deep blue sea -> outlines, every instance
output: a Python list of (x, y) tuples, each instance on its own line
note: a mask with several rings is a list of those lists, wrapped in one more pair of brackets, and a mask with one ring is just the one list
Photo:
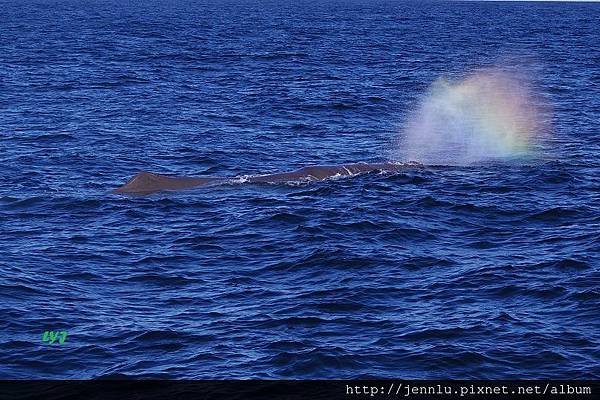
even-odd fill
[[(0, 378), (54, 378), (143, 377), (172, 378), (600, 378), (600, 3), (411, 2), (367, 0), (194, 1), (176, 0), (25, 1), (7, 0), (0, 5)], [(545, 107), (541, 116), (548, 128), (533, 157), (452, 165), (425, 164), (394, 173), (370, 173), (346, 179), (276, 184), (227, 184), (208, 188), (130, 197), (110, 193), (141, 170), (170, 175), (231, 176), (289, 171), (306, 165), (386, 161), (394, 152), (409, 117), (436, 78), (459, 79), (474, 70), (499, 64), (525, 69)], [(45, 331), (68, 332), (64, 344), (43, 342)]]

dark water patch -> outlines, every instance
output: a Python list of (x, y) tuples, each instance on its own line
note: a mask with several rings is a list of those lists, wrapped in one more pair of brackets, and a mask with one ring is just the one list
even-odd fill
[(571, 293), (569, 297), (579, 301), (587, 302), (591, 301), (600, 302), (600, 290), (595, 289), (591, 289), (589, 290), (579, 291), (575, 291)]
[(579, 210), (569, 208), (561, 207), (554, 207), (549, 209), (535, 213), (531, 214), (527, 219), (533, 220), (553, 222), (567, 221), (567, 222), (579, 216), (580, 212)]
[(355, 357), (340, 350), (336, 351), (327, 349), (329, 350), (315, 350), (305, 353), (282, 353), (269, 360), (269, 363), (273, 363), (283, 368), (278, 372), (283, 376), (294, 376), (298, 371), (307, 376), (315, 376), (319, 371), (328, 370), (335, 370), (343, 365), (347, 368), (352, 368), (360, 366), (360, 362)]
[(506, 285), (495, 288), (489, 290), (490, 294), (502, 298), (507, 298), (519, 296), (528, 296), (543, 299), (551, 299), (563, 297), (568, 291), (565, 287), (555, 286), (544, 288), (515, 285)]
[(559, 261), (550, 262), (546, 263), (547, 266), (564, 270), (574, 269), (577, 270), (582, 270), (590, 268), (589, 264), (583, 261), (567, 258), (568, 259), (557, 260)]
[(56, 276), (58, 278), (70, 281), (74, 280), (79, 281), (92, 281), (97, 280), (95, 281), (102, 279), (102, 277), (96, 274), (89, 272), (67, 272), (69, 273), (64, 273)]
[(56, 133), (47, 133), (36, 135), (29, 135), (12, 137), (12, 139), (25, 142), (29, 142), (36, 145), (50, 142), (53, 143), (58, 143), (70, 141), (77, 139), (73, 133), (59, 132)]
[(433, 240), (437, 238), (435, 234), (421, 229), (413, 228), (407, 228), (395, 228), (385, 232), (381, 236), (382, 240), (399, 241), (405, 240), (412, 241), (422, 241)]
[(479, 188), (478, 192), (485, 193), (504, 194), (513, 192), (517, 190), (517, 188), (512, 186), (485, 186), (480, 188)]
[(5, 198), (7, 209), (12, 209), (25, 208), (36, 205), (48, 200), (47, 198), (40, 196), (33, 196), (26, 198), (22, 199), (18, 198)]
[(349, 252), (341, 250), (317, 250), (309, 255), (298, 259), (294, 261), (289, 261), (277, 263), (269, 266), (262, 269), (262, 271), (278, 271), (282, 272), (300, 269), (325, 268), (346, 269), (360, 268), (358, 269), (368, 268), (377, 262), (372, 259), (353, 255)]
[(463, 328), (459, 327), (455, 327), (453, 328), (438, 329), (430, 328), (404, 334), (397, 338), (401, 340), (417, 341), (436, 340), (450, 340), (462, 338), (469, 335), (480, 335), (484, 333), (484, 330), (480, 327)]
[(418, 185), (423, 184), (428, 182), (428, 179), (426, 177), (418, 175), (412, 175), (400, 173), (393, 174), (388, 174), (385, 180), (392, 183), (403, 184), (407, 184)]
[(171, 276), (163, 274), (158, 274), (147, 273), (143, 274), (137, 274), (124, 279), (123, 280), (127, 282), (135, 282), (148, 283), (155, 284), (161, 286), (183, 286), (191, 284), (197, 281), (196, 279), (192, 279), (181, 276)]
[(43, 288), (34, 287), (30, 285), (22, 284), (0, 284), (0, 288), (2, 289), (4, 295), (18, 298), (35, 295), (43, 295), (48, 292), (42, 289)]
[(163, 340), (176, 341), (185, 341), (191, 339), (201, 341), (205, 343), (211, 341), (215, 339), (215, 337), (211, 335), (193, 335), (185, 333), (170, 329), (164, 330), (156, 330), (141, 332), (135, 335), (131, 336), (130, 342), (138, 341), (145, 342), (151, 342)]
[(317, 198), (329, 196), (334, 194), (334, 190), (332, 187), (324, 186), (313, 185), (308, 187), (304, 190), (300, 191), (296, 191), (287, 195), (288, 197), (311, 198)]
[(270, 318), (264, 321), (260, 321), (257, 326), (261, 328), (271, 329), (283, 327), (294, 328), (307, 328), (324, 327), (332, 324), (336, 325), (338, 321), (323, 318), (315, 317), (304, 317), (296, 316), (294, 317)]
[(189, 256), (175, 255), (161, 255), (159, 256), (147, 256), (137, 260), (133, 261), (133, 265), (145, 265), (150, 264), (150, 265), (154, 264), (159, 265), (166, 263), (175, 262), (181, 262), (183, 263), (188, 262), (194, 258)]
[(436, 199), (433, 197), (428, 195), (413, 202), (413, 205), (417, 206), (421, 206), (425, 208), (434, 207), (448, 207), (452, 205), (452, 203), (450, 202)]
[(322, 312), (327, 313), (353, 312), (357, 312), (364, 308), (364, 305), (358, 302), (347, 302), (349, 301), (344, 302), (340, 301), (341, 302), (326, 302), (320, 303), (316, 305), (316, 309)]
[(293, 340), (280, 340), (278, 341), (274, 341), (266, 345), (266, 350), (277, 351), (281, 351), (296, 352), (309, 349), (305, 343), (299, 341)]
[(307, 220), (307, 216), (299, 215), (294, 213), (284, 212), (279, 212), (256, 221), (252, 221), (252, 223), (261, 224), (268, 222), (281, 222), (291, 224), (299, 224), (304, 222)]
[(494, 319), (493, 317), (493, 321), (501, 322), (502, 323), (519, 323), (520, 321), (519, 319), (505, 312), (500, 312)]
[(274, 53), (262, 54), (258, 54), (251, 56), (255, 59), (261, 61), (261, 60), (266, 61), (289, 60), (289, 59), (293, 60), (300, 59), (309, 57), (307, 53), (299, 52), (272, 52)]
[(411, 257), (403, 261), (401, 265), (405, 268), (414, 270), (418, 270), (424, 268), (447, 268), (457, 264), (453, 261), (448, 259), (443, 258), (439, 258), (431, 256), (423, 256), (421, 257)]
[(472, 364), (479, 365), (494, 361), (492, 358), (475, 351), (460, 350), (455, 348), (450, 353), (445, 345), (441, 349), (435, 348), (431, 349), (432, 356), (432, 360), (436, 360), (433, 362), (441, 367), (446, 366), (467, 365)]

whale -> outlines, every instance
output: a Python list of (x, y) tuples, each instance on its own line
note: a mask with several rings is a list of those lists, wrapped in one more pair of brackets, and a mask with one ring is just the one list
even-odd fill
[(112, 191), (114, 194), (147, 195), (163, 191), (184, 190), (203, 186), (216, 185), (241, 180), (246, 183), (279, 183), (305, 181), (320, 181), (336, 177), (347, 177), (376, 171), (395, 172), (408, 167), (413, 167), (420, 164), (414, 162), (404, 163), (389, 162), (377, 163), (359, 163), (336, 165), (317, 165), (303, 167), (294, 171), (251, 176), (223, 177), (202, 176), (194, 177), (168, 176), (145, 171), (139, 172), (123, 185)]

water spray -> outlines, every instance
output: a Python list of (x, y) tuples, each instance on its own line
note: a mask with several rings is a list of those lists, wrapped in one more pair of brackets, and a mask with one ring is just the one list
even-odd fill
[(532, 143), (541, 130), (540, 113), (530, 86), (524, 76), (495, 69), (490, 69), (471, 74), (464, 79), (454, 83), (444, 79), (439, 79), (434, 83), (414, 114), (409, 119), (401, 141), (399, 151), (401, 158), (417, 161), (425, 164), (450, 165), (463, 165), (490, 160), (523, 158), (529, 155)]

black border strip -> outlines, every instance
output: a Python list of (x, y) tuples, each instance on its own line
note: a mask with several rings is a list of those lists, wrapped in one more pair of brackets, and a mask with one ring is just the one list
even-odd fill
[(269, 399), (309, 400), (320, 399), (332, 400), (339, 399), (349, 400), (360, 399), (417, 399), (513, 399), (600, 399), (600, 380), (571, 380), (507, 381), (491, 380), (487, 381), (415, 380), (387, 380), (271, 380), (84, 380), (0, 380), (0, 400), (21, 400), (32, 399), (55, 400), (87, 399), (91, 400), (126, 399), (183, 399), (187, 400), (206, 399)]

